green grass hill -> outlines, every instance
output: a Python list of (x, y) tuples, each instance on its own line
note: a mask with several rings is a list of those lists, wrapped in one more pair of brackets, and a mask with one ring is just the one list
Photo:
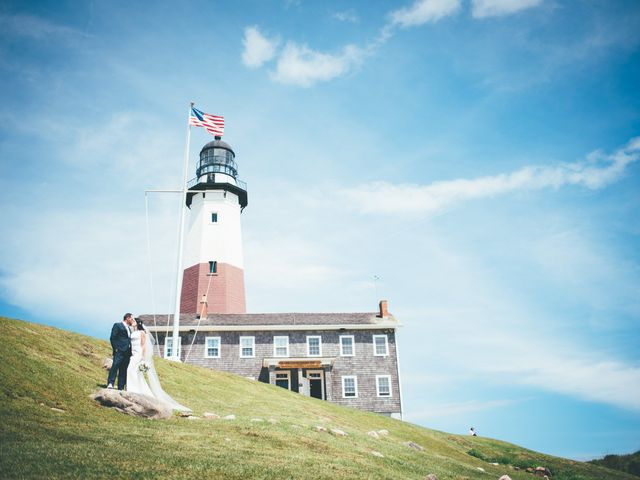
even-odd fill
[[(342, 407), (225, 373), (157, 359), (157, 368), (165, 390), (177, 400), (193, 409), (196, 416), (201, 417), (204, 412), (236, 416), (235, 420), (174, 418), (160, 421), (135, 418), (98, 405), (89, 395), (105, 384), (106, 373), (102, 368), (103, 359), (111, 355), (106, 341), (40, 325), (0, 317), (0, 478), (68, 478), (323, 479), (423, 479), (433, 472), (441, 479), (497, 479), (507, 473), (513, 480), (537, 478), (525, 471), (526, 467), (544, 466), (550, 469), (554, 479), (638, 479), (631, 475), (590, 464), (544, 455), (496, 440), (443, 433), (373, 414)], [(317, 431), (316, 426), (345, 430), (348, 436), (337, 436), (325, 431)], [(387, 429), (388, 435), (374, 438), (366, 432)], [(405, 446), (406, 441), (422, 446), (423, 451)]]
[(595, 459), (590, 461), (590, 463), (630, 473), (637, 476), (640, 476), (640, 451), (631, 454), (621, 455), (610, 454), (605, 456), (601, 459)]

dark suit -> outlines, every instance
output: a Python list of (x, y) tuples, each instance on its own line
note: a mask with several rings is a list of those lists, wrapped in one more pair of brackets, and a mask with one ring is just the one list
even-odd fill
[(118, 389), (123, 390), (126, 383), (127, 370), (131, 355), (131, 345), (130, 336), (127, 328), (123, 322), (118, 322), (113, 325), (111, 333), (110, 340), (113, 352), (113, 362), (108, 377), (108, 384), (114, 384), (117, 374), (118, 380)]

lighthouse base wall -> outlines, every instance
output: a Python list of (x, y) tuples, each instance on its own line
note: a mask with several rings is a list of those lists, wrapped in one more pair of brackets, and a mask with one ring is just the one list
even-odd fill
[(200, 303), (203, 295), (207, 294), (208, 313), (217, 313), (228, 314), (246, 313), (246, 307), (243, 269), (224, 263), (217, 263), (216, 273), (210, 273), (210, 267), (208, 263), (199, 263), (184, 270), (181, 296), (180, 313), (200, 313), (202, 307)]

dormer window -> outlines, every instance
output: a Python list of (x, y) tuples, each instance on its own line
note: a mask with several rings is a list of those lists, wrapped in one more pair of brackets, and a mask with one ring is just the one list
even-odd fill
[(209, 274), (216, 274), (217, 272), (217, 261), (209, 261)]
[(217, 223), (218, 221), (218, 213), (216, 212), (212, 212), (211, 215), (211, 223)]

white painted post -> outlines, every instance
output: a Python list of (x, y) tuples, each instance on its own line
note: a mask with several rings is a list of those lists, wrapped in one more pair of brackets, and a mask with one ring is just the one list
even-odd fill
[[(182, 265), (183, 248), (185, 216), (187, 189), (189, 156), (190, 144), (190, 138), (191, 126), (188, 120), (187, 138), (184, 156), (183, 177), (180, 214), (180, 223), (178, 235), (178, 250), (176, 280), (175, 305), (172, 340), (172, 355), (166, 359), (174, 361), (181, 361), (178, 353), (180, 306), (180, 302), (183, 276)], [(189, 118), (191, 115), (191, 110), (194, 104), (192, 101), (189, 108)]]

